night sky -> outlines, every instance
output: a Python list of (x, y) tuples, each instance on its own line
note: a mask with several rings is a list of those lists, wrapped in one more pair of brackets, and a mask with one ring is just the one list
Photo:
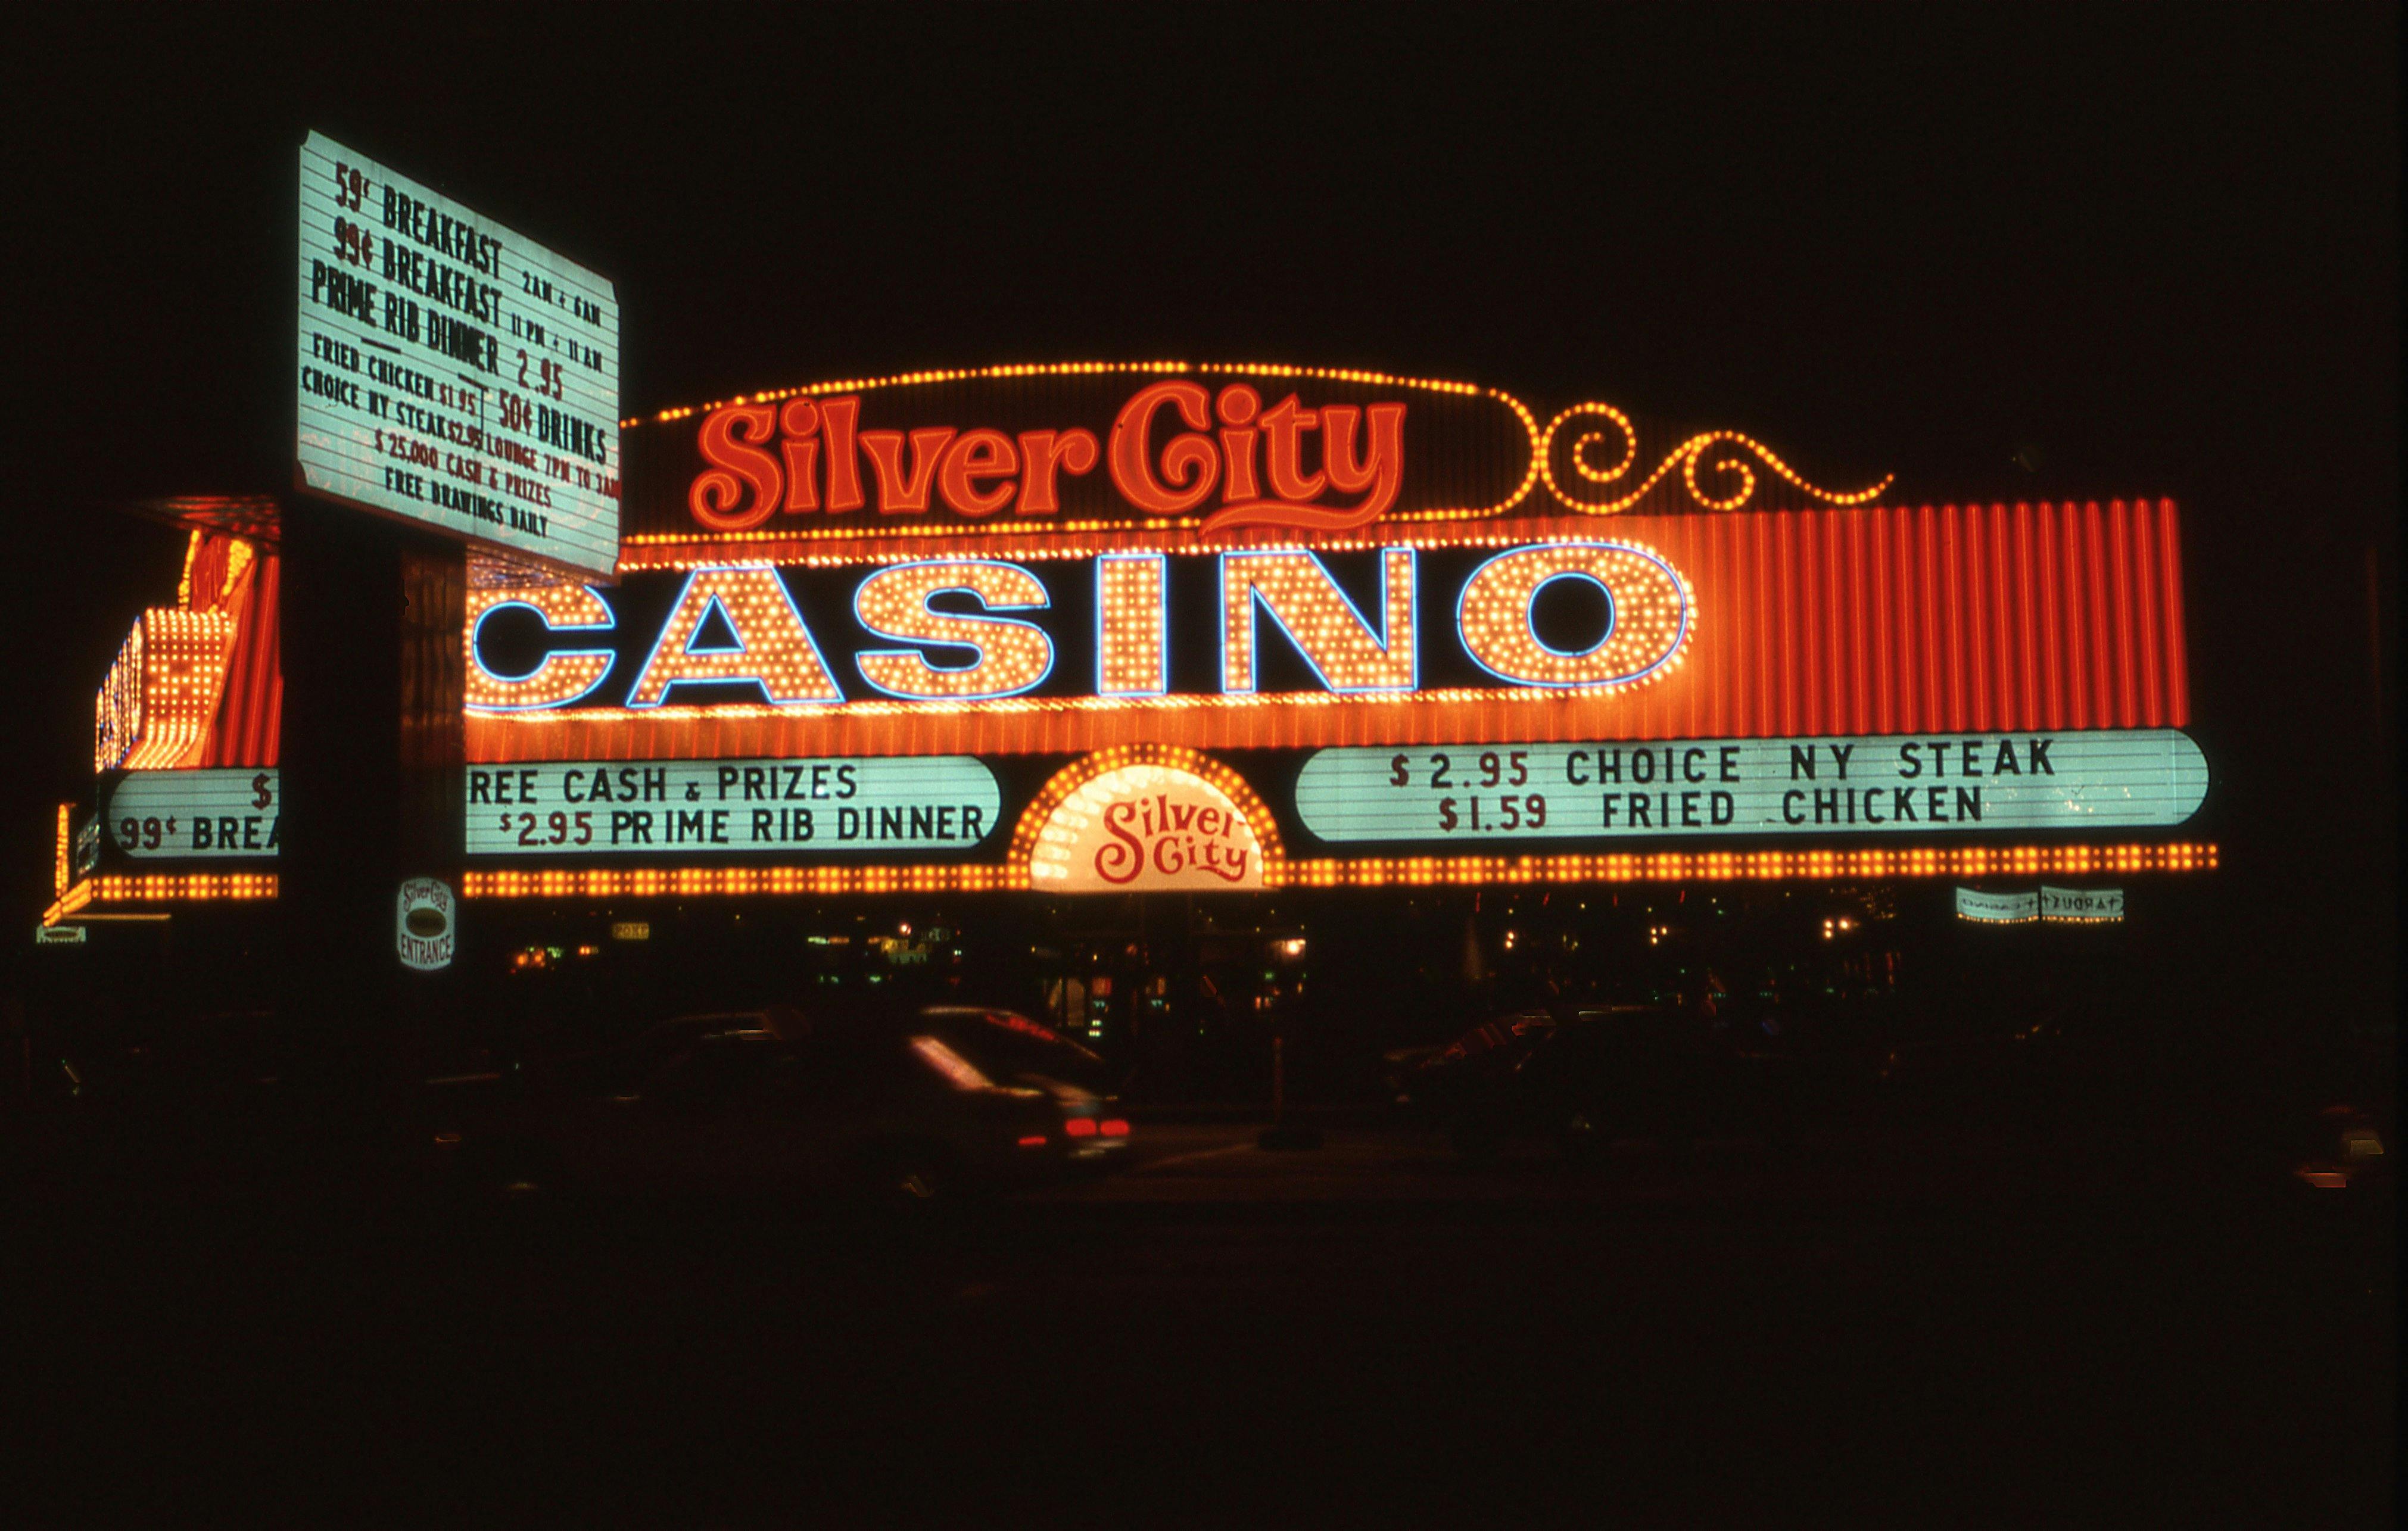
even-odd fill
[(2395, 795), (2388, 693), (2375, 694), (2370, 559), (2387, 647), (2397, 565), (2397, 47), (2388, 7), (1864, 10), (1748, 6), (1570, 14), (1412, 8), (529, 9), (76, 10), (16, 31), (11, 134), (7, 614), (18, 697), (0, 803), (0, 881), (24, 935), (49, 895), (50, 806), (88, 782), (93, 692), (139, 608), (173, 600), (181, 539), (108, 508), (145, 495), (280, 492), (292, 474), (292, 236), (297, 146), (313, 126), (614, 279), (624, 312), (625, 413), (831, 377), (999, 362), (1177, 356), (1360, 366), (1484, 382), (1536, 399), (1604, 398), (1650, 416), (1752, 433), (1824, 484), (1898, 477), (1893, 502), (2171, 495), (2184, 509), (2195, 734), (2210, 757), (2224, 860), (2215, 927), (2148, 933), (2314, 1004), (2376, 1004), (2392, 965)]

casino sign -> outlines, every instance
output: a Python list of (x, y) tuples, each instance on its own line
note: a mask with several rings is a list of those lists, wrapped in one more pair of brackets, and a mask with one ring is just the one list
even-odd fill
[[(517, 809), (533, 844), (503, 846), (494, 805), (466, 879), (475, 895), (658, 885), (722, 892), (922, 888), (1099, 891), (1792, 875), (1959, 875), (1971, 866), (2185, 868), (2212, 863), (2212, 847), (2157, 837), (2193, 819), (2208, 792), (2204, 758), (2189, 737), (2176, 515), (2165, 501), (1958, 507), (1881, 505), (1887, 480), (1830, 490), (1738, 432), (1657, 433), (1605, 403), (1535, 409), (1501, 389), (1347, 370), (1161, 362), (932, 372), (771, 391), (626, 422), (627, 523), (617, 587), (486, 581), (471, 594), (467, 738), (472, 766), (577, 770), (603, 761), (852, 762), (864, 813), (821, 803), (800, 839), (769, 788), (710, 783), (666, 816), (672, 839), (550, 837), (550, 797)], [(984, 772), (999, 814), (978, 835), (938, 817), (957, 787), (865, 811), (902, 764), (932, 758)], [(695, 827), (725, 807), (725, 833)]]
[[(1736, 431), (1663, 432), (1601, 402), (1536, 408), (1500, 389), (1350, 370), (1168, 362), (988, 367), (785, 388), (618, 422), (626, 478), (615, 584), (471, 560), (466, 633), (463, 897), (1023, 890), (1063, 893), (1746, 878), (2073, 876), (2212, 867), (2215, 848), (2185, 833), (2210, 797), (2205, 758), (2190, 737), (2178, 516), (2168, 500), (1901, 504), (1885, 479), (1829, 489)], [(100, 703), (105, 764), (192, 772), (193, 812), (173, 813), (176, 786), (145, 787), (107, 834), (125, 857), (213, 859), (233, 814), (204, 796), (271, 798), (251, 722), (202, 716), (204, 694), (239, 711), (260, 688), (197, 672), (243, 665), (242, 609), (146, 622)], [(178, 849), (144, 824), (199, 814), (212, 840)]]

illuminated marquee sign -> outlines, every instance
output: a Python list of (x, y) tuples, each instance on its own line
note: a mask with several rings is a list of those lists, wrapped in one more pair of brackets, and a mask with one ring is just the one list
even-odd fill
[(1131, 529), (1173, 544), (1251, 532), (1319, 540), (1381, 524), (1479, 521), (1513, 515), (1867, 503), (1888, 482), (1839, 492), (1813, 485), (1760, 442), (1727, 430), (1664, 436), (1604, 403), (1578, 403), (1543, 417), (1510, 393), (1471, 384), (1342, 369), (1166, 362), (1003, 366), (842, 380), (756, 393), (631, 422), (630, 548), (734, 538), (803, 544), (833, 538), (959, 537), (1005, 543), (1068, 532)]
[(2177, 516), (2166, 502), (1873, 506), (1887, 482), (1828, 490), (1737, 432), (1660, 433), (1599, 402), (1534, 408), (1496, 388), (1334, 369), (1160, 362), (928, 373), (775, 390), (617, 423), (632, 489), (614, 582), (548, 577), (507, 562), (472, 565), (465, 644), (466, 897), (1027, 890), (1078, 893), (1781, 877), (2088, 877), (2214, 866), (2214, 846), (2136, 838), (2197, 818), (2210, 789), (2189, 718)]
[(1106, 554), (1085, 559), (940, 558), (867, 565), (705, 565), (673, 579), (635, 574), (611, 596), (591, 587), (496, 588), (473, 594), (467, 640), (469, 708), (490, 715), (613, 708), (626, 715), (749, 706), (805, 715), (900, 702), (934, 712), (1029, 697), (1040, 708), (1096, 703), (1117, 708), (1175, 708), (1195, 699), (1227, 707), (1311, 696), (1467, 701), (1537, 693), (1611, 691), (1660, 680), (1675, 669), (1695, 627), (1695, 597), (1678, 567), (1642, 542), (1599, 539), (1547, 541), (1503, 549), (1396, 546), (1324, 552), (1294, 546), (1244, 547), (1209, 554)]
[(628, 573), (615, 591), (566, 585), (471, 593), (468, 749), (479, 759), (934, 753), (1072, 753), (1146, 740), (1212, 750), (1618, 739), (1770, 738), (2181, 727), (2188, 714), (2176, 521), (2170, 505), (2111, 503), (1523, 522), (1512, 535), (1400, 527), (1375, 539), (1097, 550), (1071, 537), (942, 557), (825, 552), (788, 563), (704, 558)]
[(973, 758), (931, 756), (896, 759), (753, 759), (695, 763), (602, 761), (468, 769), (466, 785), (467, 851), (471, 855), (693, 854), (719, 851), (866, 852), (893, 855), (974, 849), (996, 834), (1002, 804), (994, 774)]
[(2126, 895), (2121, 888), (2087, 889), (2069, 889), (2042, 885), (2038, 892), (2041, 919), (2055, 923), (2119, 923), (2125, 918)]
[(300, 152), (300, 245), (297, 273), (297, 465), (309, 490), (520, 555), (609, 578), (618, 560), (622, 465), (618, 441), (619, 308), (611, 283), (510, 230), (313, 132)]
[(1980, 923), (2023, 923), (2036, 922), (2039, 917), (2039, 896), (2037, 893), (1997, 894), (1960, 886), (1954, 891), (1958, 919)]
[(280, 847), (280, 783), (278, 770), (251, 768), (130, 772), (108, 792), (103, 817), (114, 851), (136, 860), (257, 858), (275, 857)]
[[(952, 859), (899, 852), (839, 865), (761, 837), (759, 864), (702, 860), (674, 876), (689, 891), (1187, 890), (1750, 875), (1971, 876), (2212, 866), (2214, 846), (2105, 844), (2100, 837), (2188, 823), (2207, 798), (2205, 762), (2190, 739), (2177, 517), (2168, 502), (1871, 507), (1884, 486), (1825, 490), (1737, 432), (1658, 434), (1603, 403), (1537, 409), (1497, 389), (1361, 372), (1167, 362), (913, 374), (767, 392), (625, 422), (638, 484), (617, 586), (500, 584), (470, 593), (466, 749), (477, 768), (607, 762), (968, 757), (993, 772), (1009, 839)], [(642, 891), (657, 858), (580, 871), (580, 888)], [(476, 895), (559, 889), (544, 873), (475, 873)]]
[(1439, 751), (1323, 750), (1305, 762), (1294, 798), (1303, 825), (1332, 843), (1422, 840), (1642, 839), (1670, 836), (1773, 837), (1986, 828), (2030, 832), (2176, 825), (2196, 812), (2208, 786), (2205, 761), (2190, 738), (2172, 729), (1926, 737), (1900, 737), (1489, 746)]
[[(410, 318), (472, 351), (479, 318), (615, 350), (523, 304), (532, 248), (314, 138), (304, 273), (304, 367), (322, 414), (365, 376), (401, 426), (370, 445), (417, 433), (458, 484), (498, 487), (467, 459), (531, 418), (552, 483), (615, 503), (622, 448), (629, 494), (615, 562), (602, 541), (471, 564), (464, 647), (466, 897), (1185, 891), (1789, 878), (2082, 878), (2213, 868), (2216, 846), (2145, 834), (2193, 822), (2210, 799), (2205, 760), (2191, 741), (2178, 515), (2170, 501), (1875, 505), (1889, 480), (1827, 489), (1737, 431), (1664, 432), (1598, 401), (1533, 406), (1494, 387), (1340, 369), (1178, 362), (1013, 366), (830, 380), (609, 422), (576, 366), (548, 371), (594, 419), (518, 408), (472, 364), (406, 420), (368, 341), (398, 348)], [(100, 701), (99, 764), (193, 766), (275, 757), (197, 699), (208, 634), (143, 632)], [(247, 816), (175, 794), (174, 771), (112, 809), (109, 844), (122, 857), (255, 853)], [(203, 897), (272, 896), (265, 871), (126, 874), (118, 866), (64, 889), (55, 915), (180, 880)], [(273, 651), (217, 663), (255, 719), (275, 717)], [(471, 299), (485, 255), (521, 282)], [(347, 316), (364, 354), (330, 355)], [(372, 455), (354, 477), (408, 472)]]
[(95, 698), (94, 769), (165, 769), (186, 763), (200, 751), (218, 708), (236, 633), (235, 622), (220, 611), (161, 608), (144, 611), (122, 644)]
[(1040, 890), (1077, 893), (1175, 891), (1219, 892), (1258, 890), (1266, 885), (1266, 862), (1280, 850), (1268, 812), (1237, 774), (1198, 755), (1169, 750), (1135, 751), (1126, 759), (1073, 766), (1055, 779), (1024, 817), (1013, 850), (1025, 857), (1031, 885)]

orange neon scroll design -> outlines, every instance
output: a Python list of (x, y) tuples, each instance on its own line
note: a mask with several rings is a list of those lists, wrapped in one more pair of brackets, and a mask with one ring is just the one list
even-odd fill
[[(1758, 483), (1755, 473), (1742, 455), (1725, 455), (1706, 461), (1718, 447), (1732, 446), (1753, 454), (1768, 470), (1813, 498), (1833, 506), (1862, 505), (1878, 497), (1896, 479), (1890, 474), (1867, 488), (1851, 492), (1826, 490), (1808, 481), (1764, 444), (1738, 431), (1712, 431), (1692, 436), (1672, 450), (1642, 480), (1617, 496), (1589, 499), (1570, 491), (1554, 472), (1554, 449), (1558, 433), (1570, 422), (1589, 417), (1604, 417), (1623, 438), (1623, 455), (1612, 467), (1599, 467), (1590, 461), (1590, 449), (1606, 438), (1603, 430), (1584, 430), (1573, 439), (1568, 456), (1574, 474), (1590, 484), (1610, 485), (1621, 479), (1638, 462), (1638, 436), (1628, 417), (1612, 405), (1592, 402), (1568, 408), (1550, 422), (1541, 439), (1536, 463), (1550, 493), (1566, 507), (1589, 514), (1617, 514), (1635, 506), (1677, 466), (1689, 497), (1702, 508), (1718, 511), (1738, 509), (1753, 497)], [(1711, 472), (1729, 476), (1729, 492), (1717, 494), (1700, 486), (1698, 475), (1701, 464)]]

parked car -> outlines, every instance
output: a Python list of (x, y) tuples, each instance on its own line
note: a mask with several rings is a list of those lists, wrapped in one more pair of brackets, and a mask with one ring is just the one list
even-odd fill
[(927, 1005), (902, 1018), (910, 1028), (936, 1036), (995, 1080), (1043, 1091), (1059, 1108), (1064, 1150), (1074, 1164), (1096, 1168), (1109, 1167), (1125, 1153), (1131, 1142), (1130, 1123), (1119, 1106), (1112, 1068), (1099, 1055), (1017, 1011), (991, 1007)]
[(1544, 1009), (1533, 1008), (1496, 1015), (1443, 1044), (1395, 1050), (1383, 1055), (1388, 1066), (1387, 1082), (1396, 1107), (1411, 1120), (1441, 1124), (1513, 1067), (1557, 1027), (1557, 1016)]
[(478, 1196), (513, 1197), (561, 1190), (632, 1194), (665, 1192), (771, 1193), (910, 1205), (946, 1203), (1039, 1179), (1059, 1169), (1065, 1152), (1057, 1104), (1042, 1091), (996, 1082), (929, 1029), (897, 1029), (867, 1017), (812, 1016), (785, 1009), (674, 1018), (609, 1052), (535, 1068), (521, 1089), (456, 1101), (449, 1126), (440, 1131), (459, 1187)]

